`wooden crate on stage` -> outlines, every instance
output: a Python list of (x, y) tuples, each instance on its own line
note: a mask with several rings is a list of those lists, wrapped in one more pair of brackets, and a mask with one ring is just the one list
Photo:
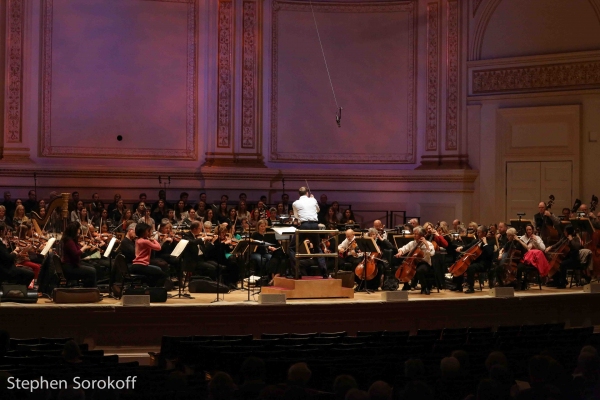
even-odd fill
[(320, 277), (307, 277), (297, 280), (280, 277), (274, 278), (274, 285), (262, 287), (262, 293), (271, 294), (278, 294), (282, 293), (286, 295), (286, 299), (307, 299), (330, 298), (354, 298), (354, 289), (342, 287), (342, 279), (323, 279)]

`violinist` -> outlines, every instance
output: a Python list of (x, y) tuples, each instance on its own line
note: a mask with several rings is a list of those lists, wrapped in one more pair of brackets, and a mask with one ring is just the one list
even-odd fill
[[(16, 268), (15, 261), (22, 249), (18, 246), (11, 252), (4, 242), (4, 237), (2, 237), (0, 241), (0, 282), (6, 282), (21, 285), (29, 285), (34, 278), (34, 273), (25, 268)], [(0, 235), (4, 236), (4, 234), (7, 230), (7, 226), (2, 222), (0, 222)]]
[(537, 249), (543, 251), (547, 248), (546, 247), (543, 241), (539, 236), (535, 235), (533, 225), (529, 224), (526, 227), (526, 233), (519, 239), (526, 244), (528, 249)]
[[(33, 242), (33, 232), (32, 223), (27, 222), (21, 225), (25, 228), (22, 233), (26, 243), (28, 243), (28, 247), (21, 249), (15, 262), (18, 266), (22, 266), (31, 269), (34, 273), (34, 278), (37, 279), (41, 268), (41, 263), (43, 262), (43, 258), (37, 256), (36, 251), (37, 249)], [(37, 248), (42, 244), (38, 239)]]
[(345, 234), (347, 238), (338, 245), (338, 251), (342, 254), (345, 270), (354, 270), (361, 261), (364, 255), (360, 251), (357, 247), (355, 234), (352, 229), (348, 229)]
[[(424, 228), (418, 226), (413, 229), (414, 240), (401, 247), (395, 257), (398, 258), (411, 253), (418, 247), (423, 251), (423, 258), (416, 263), (415, 283), (418, 282), (421, 286), (421, 293), (428, 295), (430, 294), (431, 285), (427, 279), (427, 275), (431, 268), (431, 257), (435, 255), (435, 252), (433, 244), (425, 239), (426, 232)], [(406, 281), (402, 290), (410, 290), (410, 284)]]
[[(493, 258), (495, 249), (493, 243), (488, 243), (487, 239), (488, 229), (485, 225), (482, 225), (477, 228), (477, 236), (478, 240), (466, 247), (458, 247), (457, 252), (465, 251), (468, 250), (474, 246), (479, 246), (481, 250), (481, 254), (471, 263), (467, 269), (467, 280), (468, 288), (465, 293), (474, 293), (474, 281), (475, 273), (484, 273), (489, 271), (492, 266)], [(462, 282), (464, 278), (463, 276), (454, 277), (458, 292), (462, 292)]]
[[(384, 226), (380, 220), (375, 220), (373, 223), (373, 228), (376, 234), (375, 236), (377, 244), (382, 251), (387, 249), (394, 250), (397, 248), (388, 240), (388, 235), (384, 228)], [(372, 232), (369, 228), (369, 235), (370, 237)]]
[(215, 235), (211, 241), (206, 241), (205, 244), (206, 248), (205, 255), (205, 260), (209, 261), (213, 261), (217, 264), (219, 269), (218, 273), (223, 281), (223, 284), (231, 288), (235, 289), (239, 280), (239, 267), (233, 257), (228, 257), (236, 246), (232, 243), (232, 239), (228, 235), (228, 229), (223, 226), (217, 226), (214, 231)]
[(136, 256), (130, 268), (131, 272), (136, 274), (145, 275), (148, 281), (148, 285), (152, 287), (163, 287), (165, 281), (168, 276), (160, 267), (150, 264), (151, 252), (153, 251), (161, 250), (161, 246), (157, 241), (150, 237), (151, 233), (151, 227), (142, 222), (136, 224), (135, 231), (137, 238), (135, 245), (135, 254)]
[(373, 223), (373, 228), (375, 228), (377, 232), (377, 237), (383, 241), (383, 240), (387, 240), (387, 233), (384, 228), (384, 226), (380, 220), (375, 220)]
[(66, 280), (81, 280), (84, 287), (96, 287), (96, 269), (81, 262), (81, 257), (83, 253), (91, 247), (86, 244), (82, 246), (77, 242), (81, 232), (79, 222), (73, 221), (68, 224), (61, 238), (63, 254), (62, 259), (62, 265)]
[(216, 279), (216, 272), (218, 265), (216, 261), (210, 260), (206, 260), (204, 255), (206, 252), (206, 243), (211, 243), (218, 238), (216, 235), (207, 235), (204, 231), (202, 223), (198, 221), (193, 221), (190, 227), (190, 231), (184, 234), (182, 238), (189, 241), (183, 253), (183, 267), (184, 271), (211, 277), (212, 279)]
[(119, 253), (124, 255), (127, 264), (130, 265), (132, 264), (135, 258), (135, 241), (136, 237), (135, 233), (136, 223), (131, 223), (126, 229), (126, 233), (119, 246)]
[[(557, 275), (556, 284), (556, 289), (562, 289), (566, 288), (566, 277), (568, 269), (577, 269), (579, 266), (579, 250), (583, 247), (580, 238), (575, 233), (573, 225), (569, 224), (564, 227), (563, 233), (565, 240), (567, 240), (569, 251), (566, 257), (560, 264), (560, 271)], [(553, 246), (546, 247), (546, 253), (550, 252)]]

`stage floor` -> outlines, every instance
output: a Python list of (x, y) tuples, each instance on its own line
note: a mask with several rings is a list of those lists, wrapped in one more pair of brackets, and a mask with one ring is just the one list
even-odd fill
[(562, 290), (544, 287), (542, 291), (532, 286), (528, 291), (518, 292), (511, 298), (496, 298), (489, 295), (489, 288), (469, 294), (448, 291), (434, 292), (428, 296), (416, 291), (409, 292), (409, 301), (387, 302), (382, 300), (382, 292), (356, 293), (354, 299), (306, 299), (288, 300), (286, 304), (270, 305), (257, 304), (258, 294), (249, 301), (247, 292), (239, 290), (224, 295), (224, 301), (214, 302), (216, 294), (192, 294), (194, 299), (168, 299), (166, 303), (153, 303), (148, 307), (123, 307), (119, 300), (107, 298), (98, 303), (86, 304), (55, 304), (41, 298), (36, 304), (0, 303), (0, 319), (3, 329), (7, 329), (13, 337), (73, 337), (80, 342), (86, 342), (93, 348), (158, 348), (163, 336), (252, 334), (258, 338), (261, 333), (310, 332), (329, 332), (346, 331), (352, 336), (358, 331), (389, 330), (408, 330), (414, 333), (419, 329), (437, 329), (445, 327), (473, 327), (564, 322), (567, 327), (600, 326), (600, 294), (584, 293), (582, 286)]
[[(199, 293), (190, 293), (193, 299), (177, 298), (177, 289), (168, 293), (175, 298), (169, 298), (166, 303), (151, 303), (151, 307), (207, 306), (237, 306), (258, 305), (259, 292), (251, 292), (249, 297), (247, 291), (239, 289), (218, 297), (221, 301), (215, 302), (217, 294)], [(442, 289), (439, 293), (434, 289), (429, 295), (420, 294), (420, 290), (409, 291), (409, 301), (442, 301), (480, 299), (493, 299), (490, 295), (490, 289), (485, 288), (481, 291), (477, 290), (471, 294), (460, 293)], [(369, 293), (356, 292), (353, 299), (342, 298), (320, 299), (288, 299), (286, 305), (316, 304), (355, 304), (359, 303), (372, 304), (383, 302), (382, 297), (382, 290)], [(121, 300), (105, 296), (101, 302), (85, 304), (56, 304), (45, 298), (40, 298), (36, 304), (24, 304), (7, 302), (1, 303), (1, 307), (55, 307), (59, 308), (78, 307), (122, 307)], [(515, 291), (515, 298), (524, 298), (531, 297), (582, 294), (583, 287), (576, 287), (564, 289), (559, 289), (543, 286), (542, 290), (533, 287), (525, 291)]]

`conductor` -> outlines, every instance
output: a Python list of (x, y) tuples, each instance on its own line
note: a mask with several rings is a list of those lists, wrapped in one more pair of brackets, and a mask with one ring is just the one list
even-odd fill
[[(318, 213), (320, 209), (317, 202), (312, 193), (308, 195), (308, 189), (305, 187), (300, 187), (299, 192), (300, 198), (293, 203), (292, 205), (294, 216), (300, 223), (299, 228), (301, 230), (318, 230)], [(328, 278), (327, 270), (324, 257), (318, 257), (317, 261), (324, 279)], [(313, 243), (313, 247), (317, 253), (321, 253), (318, 234), (308, 236), (308, 238)], [(301, 242), (303, 239), (301, 236)]]

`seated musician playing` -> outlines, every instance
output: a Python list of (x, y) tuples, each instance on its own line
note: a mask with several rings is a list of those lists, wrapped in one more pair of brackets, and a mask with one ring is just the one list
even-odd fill
[(526, 234), (521, 237), (520, 240), (525, 243), (528, 249), (535, 249), (543, 251), (547, 248), (546, 247), (542, 239), (538, 236), (534, 234), (534, 230), (533, 225), (529, 224), (526, 227)]
[[(566, 288), (567, 279), (566, 278), (568, 269), (576, 269), (579, 265), (579, 250), (583, 247), (580, 238), (575, 233), (573, 225), (569, 224), (564, 227), (563, 235), (568, 242), (569, 251), (566, 257), (560, 264), (560, 269), (559, 273), (555, 274), (556, 278), (556, 289), (562, 289)], [(550, 252), (553, 246), (546, 247), (546, 253)]]
[(262, 244), (259, 243), (256, 247), (254, 251), (250, 256), (250, 262), (255, 265), (255, 271), (263, 274), (265, 267), (270, 260), (272, 256), (271, 252), (275, 251), (277, 249), (271, 245), (264, 245), (265, 241), (265, 236), (268, 223), (266, 219), (262, 219), (257, 222), (257, 231), (252, 234), (251, 239), (262, 242)]
[(208, 236), (202, 232), (204, 231), (201, 221), (193, 221), (190, 227), (190, 231), (183, 235), (183, 239), (188, 240), (189, 242), (186, 247), (183, 254), (183, 268), (185, 272), (197, 273), (211, 277), (212, 279), (216, 279), (216, 272), (218, 265), (215, 261), (206, 260), (204, 256), (206, 249), (206, 243), (211, 242), (217, 238), (216, 235), (212, 235)]
[[(499, 262), (494, 274), (498, 282), (502, 282), (502, 277), (506, 277), (506, 267), (512, 262), (516, 263), (517, 271), (516, 281), (520, 290), (525, 290), (527, 286), (526, 275), (523, 279), (523, 276), (526, 266), (523, 262), (522, 259), (525, 254), (529, 250), (526, 244), (517, 236), (516, 229), (510, 227), (506, 232), (507, 240), (508, 240), (500, 250), (498, 258)], [(519, 253), (518, 259), (510, 260), (512, 251), (518, 251)]]
[(81, 280), (84, 287), (96, 287), (96, 269), (90, 266), (81, 263), (81, 257), (83, 253), (91, 247), (87, 245), (80, 246), (78, 239), (81, 232), (79, 222), (70, 222), (67, 226), (61, 238), (63, 251), (62, 263), (63, 271), (67, 280)]
[[(479, 246), (482, 252), (469, 266), (467, 269), (467, 280), (468, 288), (465, 293), (474, 293), (474, 281), (475, 273), (484, 273), (489, 271), (492, 265), (494, 251), (495, 251), (493, 243), (487, 243), (487, 238), (488, 228), (483, 225), (477, 228), (477, 234), (478, 240), (473, 242), (471, 245), (465, 248), (461, 247), (457, 248), (457, 252), (466, 251), (475, 246)], [(457, 284), (458, 291), (462, 293), (462, 282), (464, 278), (463, 276), (453, 278)]]
[[(239, 267), (234, 257), (230, 257), (230, 255), (235, 246), (232, 242), (231, 238), (228, 237), (228, 231), (227, 227), (218, 225), (215, 229), (214, 234), (213, 241), (207, 241), (205, 244), (206, 248), (205, 253), (205, 260), (210, 261), (214, 261), (218, 266), (218, 275), (222, 280), (224, 285), (229, 287), (235, 289), (239, 280), (240, 274)], [(204, 226), (207, 226), (210, 222), (206, 221)]]
[[(414, 240), (408, 243), (399, 249), (397, 254), (394, 256), (398, 258), (411, 253), (418, 247), (423, 251), (423, 259), (417, 261), (416, 266), (415, 281), (420, 283), (421, 287), (421, 293), (428, 295), (430, 294), (431, 284), (427, 279), (427, 275), (431, 268), (431, 257), (435, 255), (435, 251), (432, 243), (427, 241), (425, 237), (426, 232), (424, 228), (420, 227), (413, 228)], [(410, 285), (406, 281), (402, 290), (410, 290)]]
[(6, 225), (2, 222), (0, 222), (0, 234), (3, 238), (0, 238), (0, 282), (6, 282), (21, 285), (29, 285), (34, 278), (34, 274), (31, 270), (16, 267), (15, 262), (16, 259), (21, 250), (18, 246), (11, 252), (4, 242), (4, 233), (7, 229)]
[(160, 267), (154, 265), (150, 265), (151, 251), (153, 250), (157, 251), (162, 249), (160, 245), (156, 240), (150, 238), (151, 232), (151, 227), (144, 223), (139, 223), (136, 225), (135, 232), (137, 239), (135, 245), (135, 252), (136, 256), (130, 268), (131, 272), (136, 274), (145, 275), (148, 281), (148, 285), (152, 287), (160, 287), (164, 286), (165, 281), (168, 276)]
[(338, 247), (338, 251), (340, 252), (343, 259), (344, 270), (353, 271), (356, 267), (362, 260), (364, 255), (359, 250), (356, 245), (356, 239), (354, 231), (351, 229), (346, 230), (346, 238)]

